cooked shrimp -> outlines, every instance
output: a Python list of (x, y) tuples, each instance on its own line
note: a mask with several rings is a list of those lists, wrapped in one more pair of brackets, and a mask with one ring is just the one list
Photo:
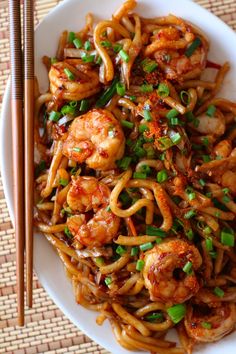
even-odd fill
[(187, 262), (191, 262), (193, 271), (198, 269), (202, 263), (201, 255), (196, 247), (180, 239), (176, 239), (161, 243), (145, 254), (145, 264), (143, 274), (146, 288), (149, 290), (151, 300), (156, 301), (169, 302), (174, 304), (177, 303), (183, 303), (194, 295), (199, 289), (199, 284), (196, 276), (193, 272), (189, 274), (184, 273), (182, 269)]
[(217, 115), (214, 117), (210, 117), (205, 114), (203, 114), (197, 117), (199, 123), (197, 127), (192, 124), (190, 124), (192, 128), (200, 133), (205, 135), (206, 134), (217, 136), (223, 135), (225, 131), (225, 121), (222, 119), (221, 114), (217, 116)]
[(228, 157), (231, 154), (232, 150), (232, 144), (230, 140), (228, 140), (224, 139), (226, 140), (221, 140), (214, 148), (213, 150), (216, 155), (224, 158)]
[(112, 238), (115, 237), (118, 231), (120, 222), (120, 218), (116, 216), (110, 211), (107, 208), (109, 204), (110, 190), (106, 185), (100, 182), (94, 177), (78, 177), (72, 184), (67, 196), (67, 202), (70, 208), (75, 212), (85, 213), (92, 210), (94, 213), (93, 217), (87, 222), (88, 218), (86, 214), (73, 215), (67, 219), (67, 225), (71, 233), (74, 237), (75, 245), (77, 240), (78, 241), (85, 246), (91, 248), (97, 246), (101, 246), (104, 244), (111, 242)]
[(100, 109), (94, 109), (83, 115), (74, 119), (69, 129), (69, 134), (63, 146), (63, 153), (70, 159), (81, 163), (85, 162), (89, 168), (100, 170), (108, 170), (115, 167), (115, 161), (121, 159), (124, 153), (125, 143), (124, 134), (120, 124), (109, 111)]
[(77, 59), (68, 59), (61, 62), (58, 62), (52, 65), (49, 72), (50, 88), (52, 94), (60, 99), (69, 100), (80, 100), (99, 92), (100, 88), (99, 81), (99, 77), (96, 71), (92, 70), (88, 64), (84, 64), (81, 60)]
[(184, 322), (186, 330), (189, 336), (199, 342), (212, 342), (217, 341), (233, 330), (236, 321), (235, 319), (236, 313), (234, 304), (225, 304), (220, 307), (216, 308), (207, 309), (207, 314), (201, 314), (201, 309), (197, 308), (197, 311), (189, 307), (186, 317)]

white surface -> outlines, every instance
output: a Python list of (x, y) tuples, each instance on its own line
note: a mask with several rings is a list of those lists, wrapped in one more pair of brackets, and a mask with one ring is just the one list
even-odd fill
[[(42, 235), (36, 234), (34, 249), (34, 266), (41, 283), (54, 301), (70, 320), (91, 338), (114, 354), (126, 354), (130, 353), (119, 346), (116, 342), (111, 331), (110, 326), (107, 321), (102, 327), (97, 326), (95, 322), (96, 314), (81, 307), (75, 303), (70, 282), (66, 277), (61, 262), (51, 246)], [(193, 2), (186, 0), (139, 0), (139, 4), (135, 11), (147, 17), (152, 17), (172, 13), (185, 18), (199, 26), (210, 38), (211, 46), (209, 58), (219, 63), (229, 60), (231, 64), (231, 70), (225, 81), (222, 96), (236, 100), (236, 37), (234, 32), (220, 20)], [(64, 1), (49, 14), (37, 28), (35, 37), (36, 49), (36, 74), (39, 81), (41, 92), (48, 89), (48, 81), (46, 71), (41, 62), (42, 55), (55, 56), (59, 36), (62, 30), (66, 29), (76, 31), (83, 27), (85, 15), (89, 12), (95, 13), (96, 18), (110, 18), (111, 14), (122, 2), (121, 0), (69, 0)], [(2, 165), (2, 174), (5, 193), (12, 221), (13, 216), (12, 174), (11, 142), (10, 87), (8, 83), (3, 103), (1, 122), (0, 147), (0, 158)], [(217, 343), (197, 348), (196, 352), (203, 354), (221, 354), (225, 351), (229, 354), (235, 352), (236, 332)]]

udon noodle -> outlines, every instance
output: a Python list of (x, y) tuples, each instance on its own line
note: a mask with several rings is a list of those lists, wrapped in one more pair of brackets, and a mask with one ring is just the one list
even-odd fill
[[(36, 96), (35, 163), (36, 206), (35, 224), (56, 250), (72, 283), (76, 301), (88, 309), (98, 311), (97, 324), (102, 325), (105, 320), (109, 320), (117, 341), (126, 349), (173, 354), (191, 353), (194, 344), (216, 341), (233, 331), (235, 324), (236, 276), (235, 228), (236, 202), (236, 130), (235, 126), (236, 104), (217, 95), (230, 68), (229, 63), (214, 63), (208, 60), (209, 40), (199, 29), (187, 21), (172, 15), (147, 19), (133, 12), (137, 2), (128, 0), (108, 19), (95, 24), (91, 14), (87, 14), (85, 27), (77, 32), (62, 32), (57, 53), (54, 58), (44, 57), (43, 61), (47, 68), (50, 85), (48, 93)], [(170, 328), (176, 328), (180, 339), (180, 346), (165, 338)], [(214, 81), (204, 81), (201, 76), (207, 70), (215, 71)]]

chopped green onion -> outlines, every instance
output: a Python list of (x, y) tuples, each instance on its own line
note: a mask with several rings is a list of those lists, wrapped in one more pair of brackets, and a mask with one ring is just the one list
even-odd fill
[(148, 126), (144, 124), (140, 124), (139, 127), (139, 131), (140, 133), (144, 133), (145, 131), (149, 131), (149, 130)]
[(126, 128), (132, 129), (134, 127), (134, 123), (132, 122), (127, 121), (125, 120), (121, 120), (121, 125)]
[(208, 198), (211, 198), (212, 197), (212, 193), (211, 192), (207, 192), (206, 194), (205, 192), (205, 196)]
[(195, 117), (192, 111), (190, 111), (186, 113), (186, 115), (188, 122), (193, 122), (195, 119)]
[(215, 212), (215, 215), (218, 219), (221, 215), (220, 211), (216, 211), (218, 212)]
[(128, 97), (132, 102), (136, 101), (136, 99), (137, 97), (133, 95)]
[(170, 125), (175, 126), (176, 125), (180, 125), (180, 121), (179, 118), (175, 117), (173, 118), (172, 118), (168, 121), (170, 121)]
[(233, 247), (235, 243), (235, 237), (231, 230), (227, 228), (224, 228), (221, 232), (221, 243), (224, 245), (228, 246)]
[(147, 174), (147, 175), (151, 174), (151, 168), (147, 165), (143, 165), (140, 167), (140, 171)]
[(79, 110), (82, 112), (84, 112), (88, 110), (89, 108), (89, 101), (87, 99), (83, 99), (82, 101), (81, 99), (80, 106)]
[(73, 150), (73, 151), (78, 152), (82, 152), (82, 149), (78, 147), (74, 147)]
[(184, 103), (186, 105), (188, 105), (190, 101), (190, 97), (188, 92), (183, 90), (183, 91), (180, 92), (180, 98), (183, 104)]
[(142, 66), (143, 66), (143, 70), (147, 73), (152, 73), (158, 66), (158, 64), (154, 61), (147, 58), (141, 62)]
[(198, 37), (197, 37), (186, 50), (185, 52), (185, 56), (189, 57), (193, 56), (192, 55), (195, 51), (202, 43), (200, 38)]
[(67, 186), (69, 182), (68, 181), (67, 179), (59, 179), (59, 184), (63, 186)]
[(116, 248), (116, 253), (122, 256), (122, 255), (126, 253), (127, 249), (126, 251), (126, 248), (120, 245)]
[(158, 141), (160, 144), (162, 149), (166, 150), (170, 148), (172, 145), (173, 147), (173, 144), (170, 138), (166, 136), (164, 137), (162, 137), (158, 139)]
[(147, 242), (147, 243), (140, 245), (140, 250), (144, 252), (145, 251), (153, 248), (153, 244), (151, 242)]
[(204, 163), (207, 163), (211, 161), (211, 159), (209, 155), (202, 155), (202, 160), (203, 158)]
[(130, 58), (126, 51), (125, 52), (122, 48), (119, 52), (119, 56), (120, 54), (121, 59), (127, 63), (129, 62)]
[(208, 226), (207, 226), (203, 229), (203, 233), (207, 234), (211, 234), (212, 233), (212, 229)]
[(70, 171), (71, 175), (75, 175), (78, 169), (77, 167), (73, 167)]
[(217, 287), (215, 287), (214, 290), (214, 294), (219, 297), (223, 297), (224, 296), (224, 292), (221, 288)]
[(51, 63), (52, 65), (58, 62), (58, 61), (56, 57), (51, 57)]
[(213, 117), (216, 111), (216, 107), (213, 105), (209, 105), (207, 110), (206, 113), (209, 117)]
[(152, 117), (150, 111), (146, 109), (143, 110), (144, 119), (149, 122), (152, 121)]
[(159, 244), (162, 243), (163, 239), (161, 237), (157, 237), (155, 241), (158, 245)]
[(189, 194), (188, 193), (188, 197), (190, 201), (195, 199), (196, 197), (196, 193), (194, 192)]
[(146, 234), (150, 236), (156, 236), (161, 237), (163, 238), (167, 236), (167, 233), (161, 229), (154, 226), (148, 225), (146, 227)]
[(144, 267), (145, 263), (144, 260), (141, 260), (139, 259), (136, 264), (136, 270), (141, 271)]
[(167, 118), (169, 119), (176, 118), (179, 114), (179, 112), (175, 109), (171, 109), (166, 115)]
[(158, 320), (163, 321), (164, 318), (162, 313), (152, 313), (152, 314), (145, 316), (145, 320), (149, 321), (150, 322), (154, 322)]
[(158, 171), (157, 176), (157, 182), (160, 183), (164, 182), (168, 179), (168, 175), (167, 171), (163, 169), (164, 170)]
[(200, 178), (199, 183), (203, 188), (206, 184), (206, 183), (203, 179), (201, 179)]
[(87, 40), (84, 44), (84, 47), (86, 51), (87, 51), (91, 50), (91, 45), (90, 41)]
[(106, 285), (108, 286), (112, 284), (112, 278), (110, 277), (106, 277), (105, 280), (104, 280)]
[(97, 266), (102, 266), (105, 262), (103, 257), (96, 257), (95, 260)]
[(134, 247), (132, 247), (131, 250), (131, 256), (137, 256), (139, 252), (139, 248), (136, 246)]
[(126, 91), (126, 88), (124, 84), (120, 82), (119, 81), (116, 85), (117, 94), (121, 96), (124, 96)]
[(224, 195), (222, 199), (222, 200), (224, 203), (228, 203), (232, 200), (226, 195)]
[(90, 63), (94, 62), (95, 56), (96, 55), (88, 55), (84, 54), (82, 57), (82, 61), (86, 63)]
[(102, 63), (102, 58), (99, 56), (98, 56), (95, 63), (98, 65), (101, 65)]
[(157, 93), (160, 95), (158, 96), (165, 97), (169, 96), (170, 92), (169, 87), (164, 83), (160, 83), (158, 86)]
[(145, 147), (145, 151), (146, 151), (147, 158), (152, 159), (155, 157), (155, 151), (152, 146), (147, 146), (149, 147)]
[(73, 32), (69, 32), (68, 38), (68, 42), (71, 44), (72, 44), (75, 38), (75, 33)]
[(112, 47), (112, 46), (111, 42), (107, 41), (101, 41), (100, 43), (103, 47), (108, 48)]
[(202, 141), (205, 146), (208, 146), (209, 144), (209, 139), (207, 137), (203, 137)]
[(194, 236), (193, 230), (191, 229), (190, 229), (186, 232), (186, 236), (187, 236), (189, 240), (192, 240)]
[(211, 258), (216, 259), (217, 257), (217, 252), (215, 251), (210, 251), (209, 253), (211, 257)]
[(73, 73), (67, 68), (65, 68), (64, 71), (65, 74), (67, 75), (68, 79), (72, 81), (75, 80), (75, 77)]
[(207, 322), (203, 322), (202, 321), (201, 326), (206, 329), (211, 329), (212, 327), (211, 323)]
[(229, 193), (230, 192), (229, 188), (223, 188), (222, 191), (225, 195)]
[(110, 204), (106, 209), (106, 211), (111, 212)]
[(195, 128), (199, 128), (198, 127), (200, 123), (200, 120), (197, 118), (196, 117), (193, 121), (193, 124)]
[(146, 154), (146, 150), (144, 148), (140, 147), (136, 147), (134, 150), (135, 155), (140, 158), (144, 157)]
[(51, 113), (50, 111), (49, 120), (54, 122), (58, 122), (59, 118), (60, 120), (61, 114), (60, 112), (52, 111)]
[(144, 93), (148, 93), (153, 92), (153, 85), (151, 84), (142, 84), (140, 87), (141, 92)]
[(119, 43), (115, 43), (117, 44), (114, 44), (113, 49), (116, 53), (120, 52), (123, 46)]
[(145, 173), (138, 172), (134, 172), (133, 174), (133, 178), (140, 179), (146, 179), (147, 178), (147, 174)]
[(78, 49), (82, 48), (83, 44), (81, 39), (79, 38), (75, 38), (73, 41), (74, 46)]
[(132, 158), (130, 157), (125, 157), (120, 160), (118, 161), (117, 162), (118, 167), (124, 170), (127, 170), (132, 160)]
[(104, 91), (104, 92), (101, 96), (96, 103), (96, 107), (102, 107), (106, 105), (111, 98), (112, 98), (116, 91), (116, 85), (118, 81), (118, 78), (115, 78), (112, 83), (110, 87)]
[(190, 210), (184, 214), (184, 218), (186, 219), (190, 219), (196, 215), (196, 211), (191, 209), (192, 210)]
[(189, 261), (184, 265), (183, 270), (184, 272), (189, 275), (192, 273), (192, 263), (193, 262)]
[(69, 104), (69, 106), (73, 108), (77, 107), (78, 103), (78, 101), (71, 101)]
[(177, 304), (167, 309), (167, 312), (171, 319), (174, 323), (175, 324), (179, 323), (184, 317), (186, 313), (186, 308), (185, 304)]
[(209, 252), (213, 250), (213, 242), (211, 237), (208, 237), (205, 241), (205, 243), (207, 251), (209, 251)]
[(173, 134), (170, 138), (173, 144), (178, 145), (182, 139), (180, 134), (178, 133), (174, 133), (176, 134)]
[(73, 237), (73, 236), (69, 230), (68, 226), (67, 225), (64, 229), (64, 232), (66, 236), (70, 239), (74, 238)]
[(62, 107), (61, 112), (63, 115), (70, 114), (70, 115), (74, 115), (75, 113), (75, 108), (74, 108), (69, 105), (66, 105)]

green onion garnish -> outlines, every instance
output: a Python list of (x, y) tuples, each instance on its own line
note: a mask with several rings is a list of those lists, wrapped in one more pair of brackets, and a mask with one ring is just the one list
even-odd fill
[(146, 227), (146, 234), (150, 236), (156, 236), (161, 237), (163, 238), (167, 236), (167, 233), (161, 229), (154, 226), (148, 225)]
[(128, 97), (132, 102), (136, 101), (136, 99), (137, 97), (133, 95)]
[(140, 87), (141, 92), (144, 93), (148, 93), (153, 92), (153, 85), (151, 84), (142, 84)]
[(179, 323), (184, 317), (186, 313), (186, 308), (185, 304), (177, 304), (167, 309), (167, 312), (171, 319), (175, 324)]
[(124, 120), (121, 120), (121, 125), (126, 128), (133, 129), (134, 125), (134, 123)]
[(78, 101), (71, 101), (69, 104), (69, 106), (73, 108), (77, 107), (78, 103)]
[(132, 160), (132, 158), (130, 157), (125, 157), (120, 160), (118, 161), (117, 162), (118, 167), (124, 170), (127, 170)]
[(208, 146), (209, 144), (209, 139), (207, 137), (203, 137), (202, 139), (203, 145)]
[(158, 86), (157, 93), (160, 95), (158, 96), (165, 97), (169, 96), (170, 92), (169, 87), (164, 83), (160, 83)]
[(157, 182), (160, 183), (164, 182), (168, 179), (168, 175), (167, 171), (163, 169), (164, 170), (158, 171), (157, 176)]
[(149, 321), (150, 322), (154, 322), (158, 320), (164, 321), (163, 320), (164, 318), (162, 313), (152, 313), (152, 314), (145, 316), (145, 320)]
[(73, 32), (69, 32), (68, 38), (68, 42), (71, 44), (72, 44), (75, 38), (75, 33)]
[(176, 134), (173, 134), (170, 138), (173, 144), (178, 145), (181, 141), (182, 139), (180, 134), (178, 133), (174, 133)]
[(145, 151), (146, 151), (147, 158), (152, 159), (155, 157), (155, 151), (152, 146), (147, 146), (149, 147), (145, 147)]
[(63, 186), (67, 186), (68, 184), (68, 180), (66, 179), (59, 179), (59, 184)]
[(136, 264), (136, 270), (141, 271), (144, 267), (145, 263), (144, 260), (141, 260), (139, 259)]
[(51, 57), (51, 63), (52, 65), (58, 62), (58, 61), (56, 57)]
[(235, 243), (235, 237), (231, 230), (227, 228), (224, 228), (221, 232), (221, 243), (224, 245), (228, 246), (233, 247)]
[(206, 183), (203, 179), (201, 179), (200, 178), (199, 183), (203, 188), (206, 184)]
[(70, 106), (71, 105), (66, 105), (62, 107), (61, 112), (63, 115), (70, 114), (70, 115), (74, 115), (75, 113), (75, 108)]
[(213, 250), (213, 242), (211, 237), (208, 237), (205, 241), (205, 243), (207, 251), (209, 251), (209, 252)]
[(78, 147), (74, 147), (73, 150), (73, 151), (78, 152), (82, 152), (82, 149)]
[(123, 47), (120, 43), (116, 43), (115, 45), (114, 43), (113, 49), (116, 53), (120, 52)]
[(64, 229), (64, 232), (66, 236), (70, 239), (74, 238), (73, 237), (73, 236), (69, 230), (68, 226), (67, 225)]
[(126, 251), (126, 248), (120, 245), (116, 248), (116, 253), (122, 256), (122, 255), (126, 253), (127, 249)]
[(216, 111), (216, 107), (213, 105), (209, 105), (207, 109), (206, 113), (209, 117), (213, 117)]
[(123, 61), (125, 61), (127, 64), (129, 62), (130, 58), (126, 51), (125, 52), (122, 48), (119, 52), (119, 54)]
[(190, 97), (188, 92), (183, 90), (183, 91), (180, 92), (180, 98), (183, 104), (184, 103), (186, 105), (188, 105), (190, 101)]
[(187, 49), (185, 52), (185, 55), (188, 57), (192, 56), (192, 55), (195, 51), (202, 43), (200, 38), (198, 36), (191, 44)]
[(97, 266), (102, 266), (105, 262), (103, 257), (96, 257), (95, 260)]
[(224, 195), (222, 199), (222, 200), (224, 203), (228, 203), (232, 200), (226, 195)]
[(116, 91), (116, 85), (118, 81), (118, 78), (115, 78), (112, 83), (110, 87), (104, 91), (104, 92), (101, 96), (96, 103), (96, 107), (102, 107), (106, 105), (111, 98), (112, 98)]
[(126, 91), (126, 88), (124, 84), (120, 82), (119, 81), (116, 85), (117, 94), (121, 96), (124, 96)]
[(217, 252), (215, 251), (210, 251), (209, 253), (211, 257), (211, 258), (216, 259), (217, 257)]
[(158, 245), (159, 244), (163, 242), (163, 239), (161, 237), (157, 237), (155, 241)]
[(192, 210), (190, 210), (184, 214), (184, 218), (186, 219), (190, 219), (196, 215), (196, 211), (191, 209)]
[(211, 161), (211, 159), (209, 155), (202, 155), (202, 160), (203, 158), (204, 163), (207, 163)]
[(215, 287), (214, 290), (214, 294), (219, 297), (223, 297), (224, 296), (224, 292), (221, 288), (217, 287)]
[(203, 322), (202, 321), (201, 326), (206, 329), (211, 329), (212, 327), (211, 323), (207, 322)]
[(96, 60), (95, 64), (100, 65), (102, 64), (102, 59), (99, 55)]
[(145, 251), (153, 248), (153, 244), (150, 242), (140, 245), (140, 250), (144, 252)]
[(131, 256), (137, 256), (139, 252), (139, 248), (136, 246), (134, 247), (132, 247), (131, 250)]
[(66, 69), (65, 67), (64, 72), (68, 78), (68, 79), (72, 81), (75, 80), (75, 77), (73, 73), (67, 68)]
[(188, 229), (190, 230), (186, 231), (186, 235), (189, 240), (192, 240), (194, 236), (193, 230), (192, 229)]
[(140, 147), (136, 147), (134, 150), (135, 155), (140, 158), (144, 157), (145, 155), (146, 157), (146, 150), (144, 148)]
[(225, 195), (229, 193), (230, 192), (229, 188), (223, 188), (222, 191)]
[(173, 144), (170, 138), (166, 136), (164, 137), (162, 137), (158, 139), (158, 141), (160, 144), (162, 149), (166, 150), (170, 148)]
[(100, 42), (103, 47), (108, 48), (112, 47), (112, 46), (111, 42), (107, 41), (102, 41)]
[(145, 173), (138, 172), (134, 172), (133, 174), (133, 178), (140, 179), (146, 179), (147, 178), (147, 174)]
[(84, 54), (82, 57), (82, 61), (86, 63), (90, 63), (94, 62), (95, 56), (96, 55), (90, 55)]
[(50, 111), (49, 120), (54, 122), (58, 122), (59, 118), (60, 120), (61, 114), (60, 112), (52, 111), (51, 113)]
[(205, 228), (204, 226), (203, 232), (206, 234), (211, 234), (212, 233), (212, 229), (208, 226), (206, 226)]
[(106, 277), (104, 281), (106, 282), (104, 283), (108, 286), (111, 285), (112, 281), (112, 278), (110, 277)]
[(143, 110), (144, 119), (149, 122), (152, 121), (152, 117), (150, 111), (146, 109)]
[(140, 171), (147, 174), (147, 175), (151, 174), (151, 168), (147, 165), (142, 165), (140, 169)]
[(192, 111), (190, 111), (186, 113), (186, 117), (188, 122), (193, 122), (195, 118), (195, 117)]
[(148, 126), (144, 124), (140, 124), (139, 127), (139, 131), (140, 133), (144, 133), (145, 131), (149, 131), (149, 130)]
[(81, 99), (80, 106), (79, 110), (82, 112), (84, 112), (88, 110), (89, 108), (89, 101), (87, 99), (83, 99), (82, 101)]
[(193, 262), (189, 261), (184, 265), (183, 270), (184, 272), (189, 275), (192, 273), (192, 263)]
[(81, 39), (79, 38), (75, 38), (73, 41), (74, 46), (78, 49), (82, 48), (83, 44)]
[(143, 70), (147, 73), (151, 73), (152, 72), (157, 68), (158, 64), (154, 61), (147, 58), (141, 62), (142, 66), (143, 66)]
[(84, 44), (84, 49), (87, 51), (91, 50), (91, 45), (90, 41), (87, 40)]
[(175, 109), (171, 109), (166, 115), (167, 118), (169, 119), (176, 118), (179, 114), (179, 112)]
[(170, 125), (175, 126), (176, 125), (180, 125), (180, 121), (179, 118), (175, 117), (173, 118), (172, 118), (168, 121), (170, 121)]

